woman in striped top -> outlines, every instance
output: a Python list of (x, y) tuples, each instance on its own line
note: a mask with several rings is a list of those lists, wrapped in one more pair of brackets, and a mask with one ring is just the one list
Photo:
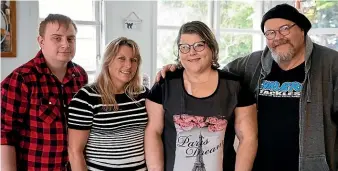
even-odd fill
[(69, 105), (68, 132), (69, 146), (68, 144), (69, 157), (72, 170), (80, 171), (89, 170), (97, 171), (120, 170), (146, 170), (144, 155), (144, 130), (147, 123), (147, 114), (145, 108), (145, 100), (148, 90), (141, 85), (141, 80), (139, 74), (139, 68), (141, 61), (139, 50), (137, 45), (133, 40), (122, 37), (111, 42), (106, 49), (103, 58), (101, 71), (98, 77), (94, 83), (83, 87), (73, 98)]

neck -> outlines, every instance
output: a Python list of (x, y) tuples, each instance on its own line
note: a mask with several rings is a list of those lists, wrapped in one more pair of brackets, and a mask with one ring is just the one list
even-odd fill
[(118, 81), (114, 81), (112, 78), (112, 83), (115, 90), (115, 92), (114, 90), (115, 94), (123, 94), (125, 91), (125, 84), (119, 83)]
[(188, 70), (184, 70), (184, 72), (186, 76), (186, 78), (189, 82), (194, 83), (203, 83), (208, 82), (209, 79), (212, 72), (215, 72), (210, 68), (204, 71), (196, 73), (187, 71)]
[(59, 62), (51, 62), (47, 61), (47, 60), (45, 57), (46, 61), (48, 67), (51, 71), (58, 79), (61, 83), (62, 82), (64, 77), (65, 77), (67, 70), (67, 63)]
[(278, 64), (281, 69), (285, 70), (289, 70), (294, 68), (298, 66), (304, 62), (305, 60), (305, 44), (295, 55), (290, 61), (280, 61)]
[(115, 93), (118, 94), (122, 94), (126, 91), (124, 91), (124, 87), (116, 87), (115, 85), (116, 90)]

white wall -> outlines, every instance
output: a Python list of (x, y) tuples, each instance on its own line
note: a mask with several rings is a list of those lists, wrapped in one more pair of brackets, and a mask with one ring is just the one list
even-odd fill
[[(155, 59), (156, 49), (156, 34), (152, 34), (157, 32), (156, 15), (156, 1), (105, 1), (104, 8), (104, 12), (106, 17), (105, 20), (106, 25), (104, 26), (105, 30), (105, 44), (118, 37), (123, 36), (132, 39), (138, 43), (140, 49), (141, 55), (143, 61), (141, 66), (142, 72), (148, 74), (153, 81), (154, 76), (156, 60), (151, 59)], [(135, 12), (138, 17), (142, 19), (142, 23), (137, 25), (140, 27), (135, 29), (129, 30), (124, 28), (124, 20), (131, 12)]]
[[(154, 77), (153, 69), (155, 68), (156, 60), (153, 61), (156, 51), (156, 37), (154, 37), (157, 30), (156, 27), (156, 14), (154, 10), (156, 10), (156, 1), (105, 1), (103, 6), (105, 15), (105, 21), (103, 24), (103, 28), (105, 32), (104, 43), (105, 44), (118, 37), (123, 36), (130, 38), (137, 42), (140, 48), (142, 59), (143, 60), (141, 68), (143, 73), (148, 74), (151, 78), (152, 81)], [(38, 6), (39, 6), (37, 1), (17, 1), (17, 58), (1, 58), (1, 81), (14, 69), (31, 59), (32, 59), (39, 49), (36, 39), (38, 32), (37, 30), (39, 22)], [(124, 29), (124, 19), (132, 12), (134, 12), (143, 20), (138, 29), (131, 30)]]
[(38, 1), (16, 1), (17, 9), (17, 57), (13, 58), (12, 57), (8, 58), (1, 57), (1, 80), (2, 80), (16, 68), (26, 62), (33, 58), (39, 49), (39, 47), (36, 39), (38, 31), (37, 32), (38, 26)]

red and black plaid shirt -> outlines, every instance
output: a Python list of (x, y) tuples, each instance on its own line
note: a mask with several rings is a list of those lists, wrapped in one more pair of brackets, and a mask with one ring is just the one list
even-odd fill
[(69, 61), (67, 72), (62, 83), (53, 75), (48, 67), (41, 51), (39, 51), (35, 58), (16, 69), (7, 77), (1, 83), (1, 144), (15, 146), (17, 155), (17, 167), (19, 171), (23, 170), (27, 171), (54, 170), (52, 171), (64, 170), (68, 161), (67, 144), (66, 110), (71, 99), (78, 90), (88, 82), (88, 77), (83, 68)]

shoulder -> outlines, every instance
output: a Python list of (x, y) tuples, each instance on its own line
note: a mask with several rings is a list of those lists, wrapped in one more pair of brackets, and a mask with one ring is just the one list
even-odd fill
[(75, 96), (80, 94), (83, 95), (96, 97), (100, 96), (100, 95), (97, 88), (95, 83), (91, 83), (93, 84), (88, 84), (83, 86), (78, 92)]
[[(29, 61), (13, 70), (10, 74), (6, 76), (2, 82), (2, 84), (8, 83), (14, 80), (15, 80), (23, 84), (36, 80), (36, 76), (38, 74), (35, 68), (36, 66), (34, 63), (33, 59)], [(35, 77), (35, 79), (32, 79), (31, 75)]]
[(248, 71), (253, 72), (257, 67), (258, 63), (259, 65), (264, 52), (265, 53), (267, 52), (266, 48), (264, 51), (256, 51), (249, 54), (243, 57), (236, 58), (236, 59), (228, 63), (223, 69), (224, 70), (236, 73), (237, 74), (245, 75), (247, 70)]
[(219, 73), (220, 83), (223, 85), (221, 86), (231, 91), (236, 92), (244, 88), (248, 88), (248, 85), (245, 84), (244, 79), (244, 78), (240, 76), (233, 73), (221, 70)]
[(73, 78), (80, 82), (80, 84), (84, 85), (88, 83), (88, 76), (86, 71), (79, 65), (71, 61), (70, 61), (68, 65), (72, 71), (72, 73), (76, 75), (77, 76)]
[(33, 74), (37, 74), (37, 72), (36, 68), (38, 64), (35, 63), (33, 58), (32, 60), (31, 58), (31, 60), (23, 64), (12, 71), (12, 73), (16, 73), (22, 76), (32, 75)]
[(331, 71), (337, 75), (338, 73), (338, 51), (331, 49), (327, 47), (322, 46), (315, 43), (314, 44), (313, 52), (311, 59), (311, 63), (318, 63), (321, 68), (331, 72)]
[(238, 82), (241, 81), (241, 77), (240, 76), (228, 71), (224, 70), (218, 70), (219, 76), (220, 79), (223, 80), (228, 80), (237, 82), (238, 80)]
[(140, 92), (138, 93), (137, 98), (139, 99), (146, 98), (148, 95), (150, 91), (146, 86), (141, 86)]
[(313, 43), (314, 45), (313, 52), (317, 53), (317, 55), (321, 55), (319, 57), (315, 56), (315, 58), (326, 59), (328, 59), (336, 61), (338, 60), (338, 51), (335, 50), (318, 44), (314, 43)]
[(157, 83), (155, 84), (162, 85), (166, 82), (167, 82), (167, 83), (175, 80), (180, 79), (183, 77), (183, 73), (184, 69), (176, 69), (176, 70), (172, 72), (168, 71), (166, 74), (165, 78), (163, 78), (161, 77), (160, 81)]
[(246, 58), (253, 60), (260, 60), (262, 56), (263, 52), (263, 50), (258, 50), (260, 51), (255, 51), (246, 56)]
[(236, 60), (246, 63), (250, 62), (253, 63), (259, 63), (261, 60), (261, 58), (264, 52), (266, 53), (268, 49), (263, 50), (265, 51), (262, 50), (253, 52), (243, 57), (235, 59)]
[(171, 72), (167, 72), (167, 74), (165, 80), (171, 80), (178, 79), (182, 78), (184, 69), (176, 69), (175, 71)]
[(82, 75), (87, 75), (87, 74), (83, 67), (82, 67), (76, 63), (72, 62), (73, 66), (73, 69), (77, 72)]

